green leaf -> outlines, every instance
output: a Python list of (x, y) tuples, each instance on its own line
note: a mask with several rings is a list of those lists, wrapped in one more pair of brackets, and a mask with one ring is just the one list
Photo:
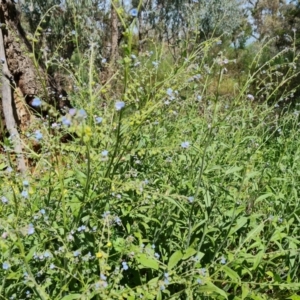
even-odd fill
[(26, 262), (28, 263), (31, 259), (36, 251), (37, 247), (38, 246), (35, 246), (31, 248), (25, 259)]
[(189, 258), (195, 254), (196, 253), (198, 252), (193, 248), (190, 248), (186, 249), (186, 250), (182, 258), (182, 260), (185, 260)]
[(159, 268), (159, 265), (157, 261), (154, 258), (150, 257), (149, 257), (145, 254), (141, 254), (136, 257), (137, 262), (143, 266), (143, 267), (150, 268), (156, 270), (160, 269)]
[(238, 274), (233, 270), (227, 266), (225, 266), (224, 265), (223, 270), (227, 276), (229, 276), (234, 282), (235, 283), (239, 283), (240, 285), (241, 281), (241, 280)]
[(249, 295), (250, 291), (248, 285), (244, 285), (246, 284), (242, 285), (242, 300), (243, 300)]
[(284, 299), (298, 300), (300, 300), (300, 296), (295, 294), (293, 295), (292, 295), (289, 297)]
[(227, 294), (222, 290), (216, 286), (211, 282), (207, 282), (206, 285), (202, 286), (201, 286), (197, 289), (201, 292), (205, 293), (207, 295), (212, 293), (216, 293), (222, 296), (226, 299), (228, 299)]
[(255, 256), (253, 267), (253, 270), (256, 270), (258, 266), (259, 266), (262, 259), (265, 253), (265, 252), (266, 251), (262, 250), (256, 255)]
[(230, 236), (241, 228), (248, 222), (248, 218), (246, 217), (242, 217), (237, 220), (237, 224), (233, 227), (231, 229), (229, 235)]
[(230, 174), (235, 173), (243, 169), (243, 167), (239, 167), (235, 166), (237, 167), (233, 167), (229, 169), (225, 172), (225, 175), (229, 175)]
[(69, 300), (78, 299), (82, 297), (82, 295), (80, 294), (71, 294), (69, 295), (68, 295), (62, 298), (61, 300)]
[(170, 197), (164, 195), (164, 198), (172, 204), (176, 206), (186, 215), (187, 215), (186, 209), (184, 207), (180, 202), (181, 201), (178, 201)]
[(183, 256), (183, 255), (182, 251), (179, 250), (177, 251), (171, 255), (171, 256), (168, 263), (168, 270), (170, 270), (174, 268), (182, 258)]
[(267, 198), (274, 196), (273, 193), (268, 193), (263, 195), (262, 195), (258, 197), (255, 201), (255, 203), (258, 203)]
[(263, 230), (264, 226), (264, 222), (263, 222), (249, 232), (245, 240), (244, 239), (244, 244), (248, 241), (252, 239), (256, 236)]

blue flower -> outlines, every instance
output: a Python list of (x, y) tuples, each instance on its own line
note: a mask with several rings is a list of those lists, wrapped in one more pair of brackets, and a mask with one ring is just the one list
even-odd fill
[(29, 182), (26, 180), (23, 181), (23, 186), (28, 187), (29, 186)]
[(187, 141), (181, 143), (181, 147), (187, 149), (190, 145), (191, 144)]
[(27, 232), (29, 236), (30, 235), (34, 234), (35, 230), (33, 224), (29, 224)]
[(96, 124), (100, 124), (103, 120), (103, 118), (101, 117), (97, 117), (95, 118)]
[(3, 204), (7, 204), (8, 203), (8, 199), (4, 196), (3, 197), (2, 195), (1, 200)]
[(76, 31), (74, 30), (72, 30), (71, 33), (72, 35), (76, 35)]
[(47, 258), (51, 257), (51, 254), (48, 250), (44, 253), (44, 257)]
[(87, 116), (87, 114), (85, 110), (84, 109), (80, 109), (78, 112), (78, 116), (82, 118), (86, 118)]
[(35, 139), (39, 141), (39, 139), (40, 141), (43, 137), (42, 133), (38, 130), (36, 131), (35, 132)]
[(134, 8), (129, 11), (131, 12), (129, 12), (132, 17), (137, 17), (138, 15), (138, 9)]
[(194, 200), (194, 197), (193, 196), (189, 196), (191, 197), (188, 197), (188, 200), (191, 204)]
[(51, 263), (49, 268), (51, 269), (51, 270), (55, 268), (55, 265), (52, 263)]
[(41, 209), (40, 212), (41, 214), (45, 214), (46, 213), (45, 209)]
[(103, 274), (100, 274), (100, 276), (101, 280), (102, 280), (106, 281), (107, 277)]
[(117, 225), (121, 226), (122, 224), (121, 219), (119, 217), (115, 217), (114, 221)]
[(34, 107), (40, 107), (42, 103), (40, 99), (41, 98), (35, 97), (32, 102), (31, 105)]
[(87, 227), (83, 225), (79, 227), (78, 227), (77, 231), (80, 232), (85, 230), (86, 228)]
[(202, 280), (201, 279), (197, 279), (197, 283), (201, 285), (202, 284), (203, 284)]
[(226, 264), (226, 260), (224, 256), (222, 256), (220, 260), (221, 265), (222, 264)]
[(122, 262), (123, 271), (124, 270), (128, 270), (129, 266), (128, 268), (127, 262)]
[(157, 253), (155, 253), (154, 255), (158, 260), (160, 257), (161, 256)]
[(77, 250), (73, 252), (74, 257), (78, 257), (80, 255), (80, 251)]
[(4, 262), (2, 266), (2, 267), (4, 270), (8, 270), (10, 268), (10, 264), (8, 262)]
[(63, 125), (69, 126), (70, 124), (71, 126), (71, 121), (67, 118), (64, 116), (63, 118), (62, 116), (62, 121)]
[(101, 153), (102, 156), (107, 156), (108, 155), (108, 151), (107, 150), (103, 150)]
[(117, 111), (118, 111), (125, 107), (125, 103), (122, 101), (118, 101), (115, 103), (115, 107)]
[(172, 96), (173, 94), (173, 89), (172, 88), (168, 88), (166, 92), (168, 96)]
[(75, 109), (77, 108), (72, 108), (70, 110), (69, 108), (69, 113), (72, 117), (73, 116), (75, 115), (77, 110)]
[(28, 198), (28, 191), (24, 190), (21, 192), (22, 197), (27, 198)]

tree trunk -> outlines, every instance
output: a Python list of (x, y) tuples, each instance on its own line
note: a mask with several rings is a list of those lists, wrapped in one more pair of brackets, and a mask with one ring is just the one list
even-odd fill
[[(38, 62), (33, 60), (29, 55), (32, 51), (32, 47), (26, 36), (26, 34), (20, 23), (20, 15), (14, 2), (10, 0), (0, 0), (0, 18), (2, 34), (2, 41), (4, 48), (1, 57), (3, 69), (2, 92), (2, 107), (5, 118), (6, 128), (12, 139), (12, 136), (21, 143), (17, 127), (24, 131), (28, 127), (32, 118), (32, 114), (30, 111), (29, 106), (34, 98), (38, 97), (44, 102), (60, 108), (66, 104), (66, 101), (62, 102), (60, 95), (62, 92), (55, 88), (55, 83), (40, 66)], [(17, 148), (15, 144), (15, 154), (20, 157), (20, 143)], [(20, 171), (24, 172), (24, 165), (22, 166), (18, 162), (18, 167)]]

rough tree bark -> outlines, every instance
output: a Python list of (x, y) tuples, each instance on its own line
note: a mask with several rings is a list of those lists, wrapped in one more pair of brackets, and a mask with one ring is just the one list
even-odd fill
[[(32, 53), (32, 48), (20, 23), (20, 14), (16, 7), (14, 2), (10, 0), (0, 0), (0, 19), (2, 31), (2, 40), (5, 52), (0, 58), (5, 60), (4, 70), (7, 62), (7, 70), (10, 75), (4, 74), (3, 78), (2, 95), (2, 107), (7, 130), (11, 136), (19, 136), (16, 126), (22, 129), (27, 128), (30, 122), (32, 114), (29, 109), (30, 104), (35, 97), (39, 97), (44, 101), (55, 106), (59, 109), (68, 103), (60, 98), (62, 91), (57, 89), (55, 83), (40, 66), (37, 68), (29, 54)], [(23, 163), (18, 162), (18, 167), (20, 171), (25, 172)], [(20, 151), (20, 145), (15, 150), (18, 157)], [(11, 96), (8, 95), (8, 89), (11, 93)], [(41, 85), (44, 80), (45, 84)], [(7, 76), (11, 76), (10, 80)]]

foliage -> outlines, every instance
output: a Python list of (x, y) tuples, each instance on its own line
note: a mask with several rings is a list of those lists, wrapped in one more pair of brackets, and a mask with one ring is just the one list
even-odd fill
[[(285, 50), (266, 60), (265, 53), (268, 45), (257, 50), (251, 63), (237, 81), (233, 76), (236, 60), (225, 57), (226, 51), (219, 43), (220, 39), (209, 39), (199, 44), (189, 53), (181, 43), (176, 56), (171, 56), (166, 45), (154, 43), (153, 49), (135, 54), (131, 51), (132, 36), (129, 32), (124, 52), (112, 80), (102, 85), (96, 63), (95, 42), (84, 52), (78, 47), (78, 55), (72, 63), (55, 60), (48, 62), (68, 75), (73, 87), (69, 96), (74, 107), (57, 119), (49, 116), (35, 120), (24, 136), (24, 148), (32, 170), (23, 179), (14, 168), (13, 148), (9, 139), (4, 140), (5, 154), (1, 155), (0, 212), (0, 295), (5, 299), (201, 299), (297, 299), (299, 288), (299, 172), (298, 111), (288, 112), (288, 104), (279, 100), (290, 96), (289, 81), (297, 74), (292, 65), (278, 78), (274, 66), (285, 67)], [(265, 93), (265, 77), (267, 75), (272, 88)], [(35, 98), (33, 103), (38, 109), (44, 99)], [(224, 92), (230, 81), (234, 83), (229, 91)], [(294, 51), (295, 62), (299, 58)]]

